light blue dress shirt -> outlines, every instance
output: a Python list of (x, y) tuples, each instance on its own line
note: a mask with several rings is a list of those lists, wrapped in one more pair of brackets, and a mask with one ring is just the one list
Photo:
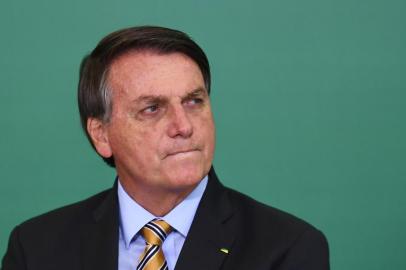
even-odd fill
[(118, 270), (135, 270), (141, 255), (145, 248), (145, 239), (138, 233), (141, 228), (150, 221), (156, 218), (160, 218), (164, 220), (172, 226), (173, 230), (166, 239), (163, 244), (163, 252), (167, 262), (169, 270), (173, 270), (176, 264), (179, 255), (195, 215), (197, 208), (207, 185), (208, 177), (206, 176), (185, 199), (167, 214), (163, 217), (156, 217), (143, 208), (128, 195), (120, 183), (118, 181), (118, 195), (120, 215), (119, 240), (119, 251)]

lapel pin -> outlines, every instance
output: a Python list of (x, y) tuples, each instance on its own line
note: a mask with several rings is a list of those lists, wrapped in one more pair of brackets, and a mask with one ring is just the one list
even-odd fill
[(220, 251), (226, 254), (230, 253), (229, 252), (229, 250), (225, 248), (221, 248)]

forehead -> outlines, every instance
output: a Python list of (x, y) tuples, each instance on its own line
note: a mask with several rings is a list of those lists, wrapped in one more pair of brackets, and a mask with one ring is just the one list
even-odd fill
[(204, 88), (204, 82), (202, 74), (197, 64), (189, 57), (180, 53), (161, 54), (151, 51), (133, 51), (120, 56), (111, 63), (108, 75), (108, 83), (114, 94), (136, 96), (150, 94), (165, 95), (176, 94), (180, 95), (187, 91), (193, 90), (197, 88)]

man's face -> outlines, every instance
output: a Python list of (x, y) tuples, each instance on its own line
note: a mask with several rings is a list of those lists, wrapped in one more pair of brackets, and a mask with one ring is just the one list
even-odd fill
[(180, 53), (162, 54), (151, 52), (130, 52), (118, 58), (112, 63), (108, 77), (109, 87), (112, 92), (112, 112), (110, 122), (104, 125), (107, 151), (101, 154), (106, 157), (113, 154), (119, 178), (124, 182), (131, 181), (131, 185), (143, 190), (150, 191), (158, 190), (175, 192), (194, 187), (208, 172), (212, 164), (215, 142), (215, 131), (210, 102), (201, 72), (196, 63), (188, 57)]

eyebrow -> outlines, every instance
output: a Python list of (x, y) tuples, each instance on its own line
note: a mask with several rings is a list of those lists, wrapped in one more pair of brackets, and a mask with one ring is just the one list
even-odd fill
[(162, 101), (166, 99), (164, 96), (160, 95), (143, 95), (133, 100), (133, 103), (143, 103), (143, 102), (147, 103), (158, 102)]
[[(134, 103), (141, 103), (146, 102), (144, 103), (162, 102), (168, 99), (166, 98), (168, 97), (161, 95), (142, 95), (131, 101)], [(207, 94), (207, 90), (204, 88), (200, 87), (196, 89), (191, 91), (185, 95), (181, 98), (183, 100), (199, 96), (206, 96)]]
[(188, 99), (200, 96), (205, 96), (207, 95), (207, 91), (203, 88), (198, 88), (186, 94), (182, 99), (182, 100), (187, 99)]

